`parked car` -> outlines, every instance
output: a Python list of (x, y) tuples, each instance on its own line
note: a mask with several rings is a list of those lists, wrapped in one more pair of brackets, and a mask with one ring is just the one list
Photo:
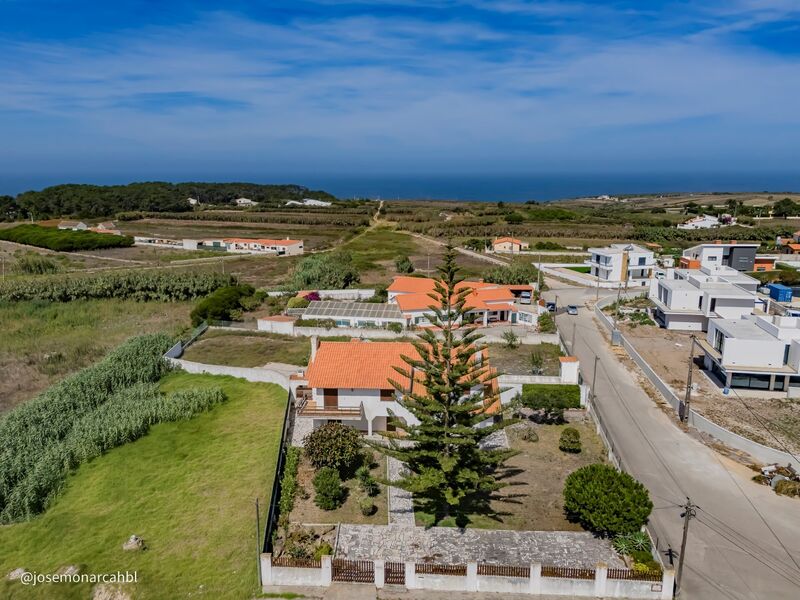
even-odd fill
[(575, 305), (568, 305), (567, 308), (567, 313), (570, 315), (577, 315), (578, 313), (578, 307)]
[(556, 303), (554, 302), (547, 302), (545, 306), (546, 306), (546, 309), (550, 312), (555, 312), (556, 310)]

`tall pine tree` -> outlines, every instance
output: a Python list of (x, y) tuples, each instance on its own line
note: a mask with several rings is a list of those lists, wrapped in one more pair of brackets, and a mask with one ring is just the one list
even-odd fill
[(389, 484), (413, 493), (417, 507), (434, 517), (434, 523), (453, 516), (458, 526), (466, 526), (470, 514), (491, 514), (490, 501), (496, 492), (507, 484), (502, 482), (504, 462), (516, 453), (512, 450), (481, 448), (481, 442), (494, 432), (512, 423), (504, 420), (487, 427), (475, 427), (491, 417), (488, 408), (500, 402), (495, 379), (497, 375), (484, 358), (481, 336), (465, 317), (470, 308), (467, 299), (471, 291), (458, 275), (454, 247), (448, 245), (431, 300), (429, 319), (434, 328), (423, 330), (413, 343), (420, 357), (402, 356), (407, 366), (396, 369), (405, 383), (390, 382), (402, 395), (401, 404), (419, 420), (419, 425), (411, 425), (397, 418), (389, 419), (398, 432), (387, 432), (388, 444), (370, 444), (376, 449), (405, 463), (407, 469), (404, 475)]

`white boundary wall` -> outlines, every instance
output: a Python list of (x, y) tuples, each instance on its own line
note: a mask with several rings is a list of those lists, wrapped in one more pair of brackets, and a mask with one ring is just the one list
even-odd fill
[(262, 368), (254, 368), (234, 367), (219, 365), (210, 365), (177, 358), (166, 357), (171, 364), (181, 368), (187, 372), (200, 374), (203, 373), (217, 375), (227, 375), (255, 382), (274, 383), (289, 391), (289, 380), (287, 376), (280, 372)]
[[(746, 452), (756, 460), (767, 464), (772, 463), (787, 464), (796, 462), (790, 454), (755, 442), (733, 432), (717, 424), (691, 409), (687, 422), (699, 431), (712, 436), (721, 442), (735, 449)], [(656, 373), (636, 350), (630, 342), (620, 333), (620, 339), (623, 346), (626, 351), (660, 393), (677, 413), (680, 409), (682, 401), (675, 393)], [(616, 298), (611, 297), (600, 300), (595, 307), (595, 313), (599, 320), (609, 331), (613, 331), (613, 324), (606, 315), (602, 312), (602, 308), (614, 302)]]
[[(415, 562), (405, 562), (405, 587), (410, 590), (430, 590), (468, 592), (493, 592), (538, 595), (554, 595), (590, 597), (668, 600), (672, 598), (674, 579), (674, 572), (671, 568), (664, 571), (660, 582), (619, 579), (609, 579), (607, 566), (601, 562), (596, 565), (593, 579), (542, 576), (542, 565), (537, 563), (531, 564), (528, 577), (517, 577), (478, 575), (478, 566), (476, 562), (466, 563), (466, 576), (417, 573)], [(261, 581), (263, 589), (267, 593), (274, 586), (299, 586), (324, 588), (330, 586), (332, 579), (332, 556), (322, 556), (320, 568), (273, 566), (271, 553), (262, 553), (261, 558)], [(384, 588), (384, 560), (372, 561), (375, 571), (373, 584), (362, 584), (380, 588)]]

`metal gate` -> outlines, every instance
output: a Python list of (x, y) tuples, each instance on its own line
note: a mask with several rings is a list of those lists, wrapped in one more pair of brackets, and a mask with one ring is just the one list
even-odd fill
[(385, 584), (401, 585), (405, 585), (405, 564), (400, 562), (386, 562), (384, 569), (384, 580)]
[(374, 565), (373, 561), (363, 560), (334, 559), (332, 562), (332, 580), (340, 582), (374, 583)]

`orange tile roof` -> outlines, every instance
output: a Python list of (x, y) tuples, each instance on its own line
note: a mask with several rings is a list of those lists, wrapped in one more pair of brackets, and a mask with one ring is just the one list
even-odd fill
[(573, 356), (562, 356), (564, 357), (559, 357), (559, 361), (562, 362), (578, 362), (578, 358)]
[(796, 251), (800, 250), (800, 244), (790, 244), (792, 243), (788, 244), (788, 247)]
[(282, 240), (272, 239), (250, 238), (224, 238), (222, 242), (231, 243), (258, 243), (264, 245), (287, 246), (302, 243), (302, 240), (280, 239)]
[(493, 243), (495, 244), (500, 243), (507, 242), (520, 245), (524, 243), (520, 240), (516, 238), (510, 237), (501, 237), (496, 239), (495, 239)]
[(410, 342), (368, 342), (360, 341), (338, 342), (327, 342), (323, 341), (318, 348), (314, 359), (305, 373), (311, 388), (393, 389), (390, 379), (402, 384), (402, 376), (393, 367), (403, 368), (408, 366), (402, 359), (403, 354), (412, 358), (420, 358), (416, 349)]
[[(419, 278), (403, 276), (397, 276), (387, 290), (397, 293), (394, 299), (402, 311), (412, 312), (429, 310), (432, 305), (438, 305), (438, 300), (428, 294), (434, 294), (435, 280), (428, 278)], [(476, 310), (497, 309), (498, 305), (490, 305), (486, 302), (500, 302), (504, 301), (513, 302), (514, 296), (511, 289), (533, 289), (529, 286), (509, 286), (476, 281), (465, 281), (459, 283), (456, 289), (460, 291), (469, 287), (473, 292), (467, 297), (466, 308)]]

